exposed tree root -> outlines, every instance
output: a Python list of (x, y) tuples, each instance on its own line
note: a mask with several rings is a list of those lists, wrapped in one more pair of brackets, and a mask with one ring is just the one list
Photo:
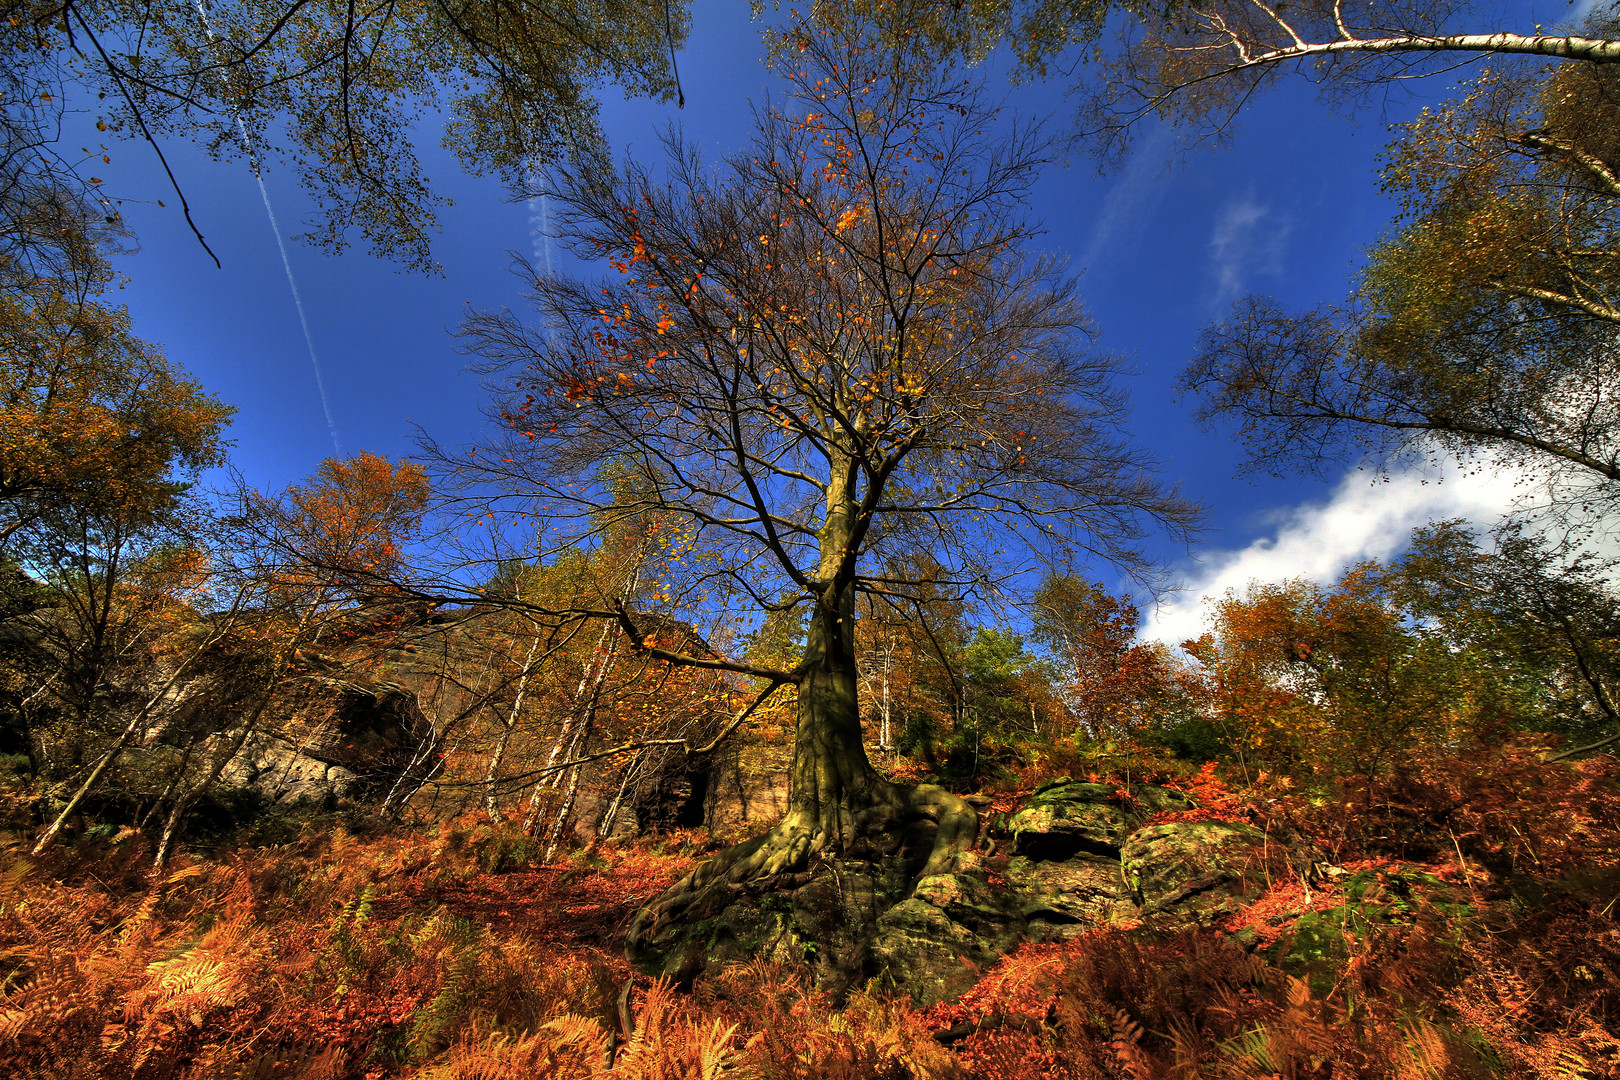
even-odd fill
[[(644, 907), (633, 922), (627, 940), (627, 956), (641, 967), (654, 968), (685, 983), (695, 977), (712, 958), (700, 939), (705, 928), (738, 902), (748, 903), (775, 891), (800, 890), (826, 872), (834, 878), (833, 904), (850, 909), (836, 915), (853, 932), (849, 946), (859, 950), (860, 926), (872, 927), (881, 913), (909, 896), (921, 878), (956, 871), (961, 855), (972, 850), (978, 834), (977, 811), (968, 802), (936, 786), (904, 787), (877, 780), (868, 790), (862, 807), (839, 806), (819, 815), (796, 809), (774, 828), (717, 854)], [(847, 968), (859, 958), (823, 956), (822, 961)], [(846, 877), (860, 877), (862, 886), (847, 883)]]

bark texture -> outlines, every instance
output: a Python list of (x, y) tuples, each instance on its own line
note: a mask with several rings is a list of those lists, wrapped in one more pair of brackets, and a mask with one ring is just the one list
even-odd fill
[(977, 811), (964, 800), (934, 785), (911, 787), (890, 783), (873, 770), (862, 743), (857, 694), (858, 674), (853, 645), (853, 586), (830, 585), (818, 598), (800, 676), (789, 813), (775, 828), (716, 855), (642, 909), (629, 931), (626, 954), (640, 966), (688, 982), (712, 962), (748, 953), (765, 944), (746, 937), (760, 927), (762, 910), (792, 911), (805, 958), (817, 966), (818, 981), (838, 991), (873, 973), (866, 955), (882, 914), (910, 897), (922, 878), (952, 872), (977, 838)]

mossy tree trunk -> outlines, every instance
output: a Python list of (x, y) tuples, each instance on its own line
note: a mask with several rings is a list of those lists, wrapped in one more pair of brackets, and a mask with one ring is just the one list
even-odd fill
[[(820, 542), (819, 572), (812, 591), (813, 608), (803, 656), (794, 673), (797, 701), (788, 813), (774, 829), (717, 854), (641, 910), (631, 928), (627, 951), (637, 961), (662, 961), (663, 946), (680, 938), (682, 929), (715, 916), (736, 898), (802, 882), (813, 860), (855, 859), (867, 864), (890, 864), (890, 877), (909, 886), (922, 876), (952, 869), (957, 855), (971, 846), (977, 834), (977, 812), (964, 800), (934, 785), (911, 787), (890, 783), (873, 769), (863, 743), (859, 705), (859, 673), (855, 645), (855, 559), (869, 514), (856, 499), (852, 455), (835, 454)], [(694, 953), (664, 968), (670, 973), (690, 976)], [(888, 902), (903, 898), (904, 888)]]
[(820, 556), (804, 655), (798, 668), (795, 743), (790, 785), (790, 816), (816, 838), (814, 846), (841, 848), (854, 839), (860, 814), (885, 795), (888, 786), (871, 767), (862, 738), (858, 694), (859, 677), (855, 646), (855, 552), (864, 525), (856, 499), (851, 454), (832, 454), (825, 521), (820, 531)]

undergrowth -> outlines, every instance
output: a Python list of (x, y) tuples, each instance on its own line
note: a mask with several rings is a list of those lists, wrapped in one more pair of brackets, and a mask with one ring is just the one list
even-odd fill
[(157, 880), (138, 835), (92, 836), (37, 863), (7, 850), (0, 881), (0, 1075), (59, 1080), (313, 1080), (589, 1078), (1084, 1078), (1620, 1078), (1620, 802), (1612, 762), (1547, 767), (1529, 749), (1512, 746), (1436, 764), (1424, 773), (1306, 793), (1278, 781), (1231, 789), (1210, 768), (1176, 780), (1198, 805), (1177, 815), (1244, 821), (1311, 847), (1322, 861), (1213, 926), (1101, 926), (1064, 943), (1025, 946), (999, 961), (963, 999), (923, 1009), (903, 997), (866, 990), (836, 1002), (810, 988), (806, 969), (754, 963), (714, 972), (685, 993), (630, 972), (618, 954), (624, 927), (636, 907), (690, 867), (713, 844), (696, 833), (593, 849), (544, 867), (515, 825), (464, 819), (430, 832), (354, 834), (343, 830), (176, 863)]

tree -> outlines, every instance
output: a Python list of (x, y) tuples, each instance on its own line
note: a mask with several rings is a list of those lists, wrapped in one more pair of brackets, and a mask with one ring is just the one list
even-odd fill
[(224, 461), (222, 429), (234, 410), (217, 402), (153, 346), (134, 337), (126, 310), (105, 305), (97, 296), (113, 279), (101, 252), (88, 245), (71, 253), (65, 266), (51, 268), (57, 276), (36, 276), (25, 268), (0, 280), (0, 548), (21, 528), (41, 517), (95, 505), (127, 515), (160, 515), (174, 500), (187, 478)]
[(1486, 74), (1462, 97), (1408, 125), (1390, 153), (1384, 180), (1407, 205), (1401, 229), (1376, 250), (1348, 304), (1295, 315), (1257, 298), (1240, 301), (1228, 321), (1207, 331), (1181, 385), (1202, 397), (1201, 419), (1236, 419), (1255, 459), (1291, 469), (1308, 468), (1364, 448), (1410, 454), (1438, 450), (1526, 467), (1575, 504), (1609, 510), (1620, 491), (1620, 417), (1611, 390), (1620, 371), (1620, 308), (1613, 292), (1620, 278), (1620, 69), (1576, 64), (1539, 76)]
[(970, 631), (967, 619), (967, 602), (950, 580), (948, 568), (922, 553), (882, 570), (882, 576), (911, 583), (903, 601), (882, 592), (863, 593), (857, 599), (857, 660), (862, 676), (861, 697), (875, 710), (879, 749), (921, 757), (930, 768), (938, 764), (937, 746), (951, 731), (965, 699), (960, 660)]
[[(1082, 93), (1081, 125), (1107, 156), (1123, 151), (1134, 123), (1151, 115), (1171, 119), (1217, 141), (1229, 131), (1239, 110), (1264, 86), (1294, 72), (1323, 87), (1324, 98), (1353, 101), (1377, 87), (1449, 68), (1473, 58), (1500, 57), (1548, 58), (1604, 67), (1620, 61), (1620, 43), (1600, 12), (1579, 32), (1521, 34), (1504, 30), (1457, 30), (1457, 22), (1473, 13), (1467, 7), (1427, 0), (1393, 6), (1364, 0), (1310, 0), (1282, 5), (1259, 0), (1217, 0), (1213, 3), (1177, 4), (1167, 12), (1131, 10), (1118, 22), (1120, 39), (1109, 60), (1094, 67)], [(1025, 47), (1026, 63), (1039, 64), (1046, 56)]]
[[(629, 92), (675, 97), (674, 54), (688, 29), (686, 6), (667, 0), (604, 3), (509, 0), (499, 3), (421, 2), (367, 5), (289, 0), (272, 4), (181, 0), (129, 0), (95, 5), (9, 0), (0, 9), (0, 66), (8, 72), (0, 119), (14, 176), (87, 207), (112, 209), (97, 179), (55, 149), (61, 113), (86, 84), (99, 93), (100, 128), (137, 134), (163, 156), (161, 140), (176, 136), (200, 140), (218, 157), (244, 157), (256, 172), (268, 158), (285, 158), (324, 212), (312, 238), (340, 249), (359, 231), (376, 251), (425, 269), (434, 266), (427, 246), (439, 198), (421, 173), (409, 129), (424, 110), (438, 108), (447, 118), (444, 140), (471, 172), (497, 174), (519, 191), (529, 171), (599, 141), (592, 88), (604, 80), (619, 81)], [(273, 135), (285, 129), (285, 150)]]
[(1213, 631), (1185, 647), (1198, 662), (1203, 708), (1223, 731), (1246, 773), (1253, 766), (1287, 774), (1375, 777), (1450, 743), (1492, 705), (1471, 691), (1473, 665), (1450, 648), (1443, 635), (1412, 622), (1393, 596), (1387, 568), (1368, 563), (1348, 570), (1330, 591), (1303, 581), (1251, 585), (1244, 596), (1230, 594), (1216, 603)]
[[(1486, 57), (1562, 60), (1599, 66), (1620, 62), (1620, 43), (1612, 24), (1612, 5), (1597, 5), (1576, 31), (1524, 33), (1465, 25), (1469, 16), (1497, 17), (1497, 12), (1472, 5), (1423, 0), (1391, 6), (1366, 0), (1304, 0), (1284, 4), (1258, 0), (1217, 0), (1149, 5), (1133, 0), (1022, 0), (992, 4), (927, 5), (907, 13), (914, 38), (939, 54), (977, 61), (1005, 43), (1016, 57), (1015, 78), (1046, 78), (1055, 67), (1074, 78), (1080, 136), (1106, 161), (1122, 157), (1139, 122), (1155, 116), (1190, 129), (1201, 139), (1220, 142), (1232, 131), (1239, 111), (1265, 86), (1293, 74), (1322, 86), (1324, 98), (1340, 103), (1361, 101), (1369, 91)], [(859, 11), (875, 18), (906, 6), (903, 0), (844, 0), (837, 12)], [(1079, 46), (1091, 54), (1077, 63), (1064, 56)], [(1097, 44), (1106, 34), (1116, 38), (1111, 46)]]
[[(32, 849), (36, 854), (51, 845), (80, 806), (101, 786), (124, 752), (147, 736), (173, 704), (172, 694), (230, 631), (245, 599), (242, 590), (216, 590), (204, 541), (207, 513), (192, 500), (177, 497), (158, 507), (88, 499), (35, 518), (22, 533), (18, 546), (25, 564), (41, 573), (47, 592), (40, 605), (4, 627), (12, 662), (26, 664), (33, 682), (21, 708), (31, 745), (58, 759), (46, 762), (52, 779), (65, 782), (73, 791)], [(217, 608), (212, 619), (200, 627), (196, 621), (199, 606)]]
[(1208, 719), (1220, 726), (1242, 767), (1313, 776), (1376, 776), (1430, 761), (1516, 729), (1576, 742), (1552, 760), (1603, 750), (1620, 740), (1619, 611), (1602, 563), (1589, 555), (1572, 558), (1514, 526), (1503, 526), (1488, 547), (1459, 520), (1416, 529), (1409, 550), (1395, 561), (1354, 566), (1330, 589), (1299, 581), (1252, 586), (1215, 602), (1212, 632), (1184, 647), (1197, 661), (1195, 692)]
[(1135, 640), (1140, 611), (1128, 598), (1111, 595), (1101, 585), (1070, 575), (1048, 577), (1038, 592), (1033, 605), (1033, 637), (1052, 653), (1057, 665), (1063, 693), (1072, 715), (1091, 738), (1135, 735), (1156, 718), (1154, 713), (1170, 695), (1172, 680), (1162, 651)]
[(292, 486), (276, 499), (249, 494), (245, 517), (287, 557), (282, 573), (286, 586), (297, 587), (302, 582), (323, 598), (365, 598), (377, 592), (396, 592), (407, 576), (406, 548), (416, 536), (429, 505), (430, 484), (422, 466), (410, 462), (396, 463), (366, 451), (345, 459), (326, 458), (308, 483)]
[(879, 778), (862, 747), (853, 625), (858, 592), (878, 592), (905, 603), (917, 585), (884, 573), (900, 553), (931, 549), (959, 582), (996, 580), (1009, 572), (1001, 552), (1018, 540), (1059, 561), (1087, 552), (1144, 570), (1132, 543), (1151, 524), (1185, 535), (1195, 510), (1149, 475), (1146, 455), (1122, 441), (1115, 359), (1087, 350), (1071, 283), (1053, 261), (1034, 257), (1015, 207), (1047, 154), (1037, 130), (1018, 124), (1006, 139), (988, 135), (994, 109), (904, 37), (854, 22), (822, 35), (798, 28), (783, 37), (784, 73), (800, 112), (760, 111), (754, 149), (711, 173), (673, 139), (666, 184), (635, 164), (610, 183), (582, 174), (559, 176), (564, 234), (581, 253), (610, 259), (621, 273), (601, 283), (536, 277), (532, 296), (544, 322), (531, 328), (507, 312), (476, 315), (466, 327), (474, 348), (512, 387), (499, 409), (511, 433), (462, 475), (530, 503), (542, 498), (554, 528), (589, 532), (613, 502), (598, 476), (608, 461), (644, 477), (646, 506), (682, 520), (702, 552), (685, 591), (737, 595), (761, 610), (807, 608), (806, 646), (798, 664), (781, 669), (660, 648), (625, 605), (616, 614), (635, 647), (667, 662), (732, 671), (797, 691), (790, 813), (775, 829), (714, 858), (642, 912), (631, 938), (639, 948), (749, 883), (763, 887), (821, 855), (895, 856), (903, 845), (916, 867), (942, 868), (977, 829), (973, 808), (936, 787), (903, 788)]
[(1446, 521), (1415, 531), (1410, 551), (1389, 569), (1390, 588), (1409, 618), (1442, 634), (1453, 654), (1467, 657), (1473, 670), (1493, 673), (1497, 688), (1493, 695), (1515, 727), (1565, 738), (1577, 744), (1552, 756), (1554, 760), (1607, 749), (1620, 741), (1620, 609), (1612, 584), (1612, 566), (1589, 552), (1574, 555), (1512, 524), (1498, 528), (1488, 548), (1461, 521)]
[(957, 774), (963, 784), (975, 788), (989, 765), (991, 773), (1001, 765), (1012, 764), (1025, 757), (1040, 728), (1035, 701), (1043, 696), (1044, 671), (1037, 657), (1026, 650), (1023, 636), (995, 627), (976, 626), (962, 651), (955, 684), (961, 692), (954, 704), (953, 728), (946, 744), (945, 772)]
[(15, 156), (1, 170), (0, 223), (10, 230), (0, 244), (0, 549), (13, 573), (41, 580), (26, 603), (6, 612), (8, 667), (18, 683), (16, 711), (32, 761), (52, 742), (72, 755), (88, 752), (94, 759), (80, 777), (76, 762), (47, 770), (56, 780), (73, 774), (79, 786), (39, 841), (38, 850), (50, 844), (132, 741), (144, 734), (172, 686), (211, 644), (182, 643), (155, 691), (142, 676), (141, 666), (173, 645), (173, 611), (206, 587), (200, 538), (205, 514), (188, 492), (199, 472), (224, 461), (223, 428), (233, 410), (211, 398), (155, 348), (132, 335), (128, 313), (99, 299), (113, 279), (104, 242), (72, 197), (14, 172)]

